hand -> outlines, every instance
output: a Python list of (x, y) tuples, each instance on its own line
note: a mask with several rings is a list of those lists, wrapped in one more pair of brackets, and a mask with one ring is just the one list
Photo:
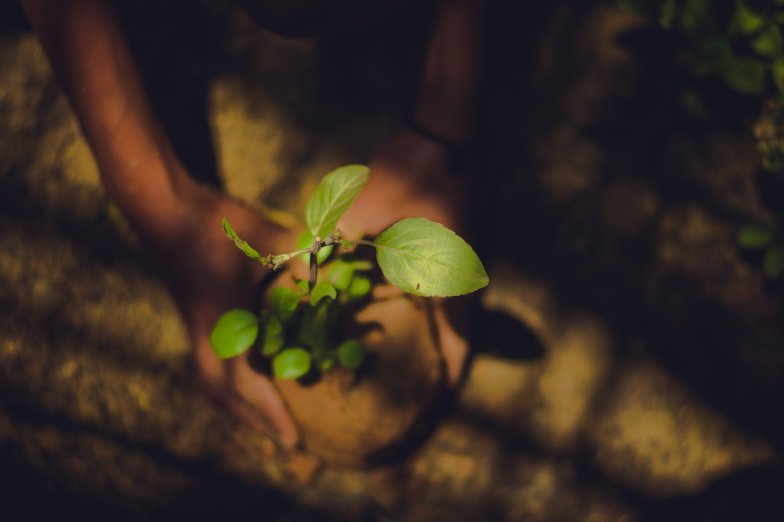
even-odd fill
[[(423, 217), (442, 224), (461, 235), (463, 226), (462, 222), (465, 192), (464, 183), (460, 178), (449, 174), (446, 169), (446, 152), (443, 147), (409, 130), (404, 130), (395, 137), (371, 160), (369, 181), (356, 202), (341, 220), (339, 225), (347, 237), (359, 237), (364, 233), (374, 236), (398, 220), (408, 217)], [(469, 348), (463, 332), (458, 332), (453, 325), (464, 325), (468, 322), (462, 317), (467, 310), (465, 298), (427, 300), (432, 306), (434, 323), (438, 336), (439, 345), (446, 365), (447, 381), (451, 388), (457, 385), (462, 375)]]
[(277, 246), (288, 237), (281, 229), (264, 221), (250, 208), (238, 201), (187, 179), (178, 186), (178, 202), (171, 212), (171, 222), (166, 225), (164, 234), (147, 235), (148, 242), (161, 261), (168, 286), (180, 309), (191, 341), (199, 377), (208, 394), (235, 415), (257, 429), (271, 434), (283, 445), (290, 448), (297, 444), (299, 437), (296, 425), (273, 383), (250, 366), (247, 357), (243, 356), (227, 361), (218, 360), (209, 343), (209, 334), (218, 317), (229, 309), (239, 307), (250, 308), (254, 291), (269, 270), (244, 256), (225, 235), (220, 224), (224, 215), (241, 236), (263, 253), (278, 252)]

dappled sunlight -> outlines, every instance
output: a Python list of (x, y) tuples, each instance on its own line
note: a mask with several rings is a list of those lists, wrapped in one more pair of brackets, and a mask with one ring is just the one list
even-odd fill
[[(329, 457), (286, 453), (268, 437), (241, 425), (206, 397), (199, 385), (185, 327), (147, 251), (104, 191), (90, 150), (33, 34), (0, 34), (0, 469), (0, 484), (34, 517), (52, 507), (94, 518), (257, 517), (272, 520), (575, 521), (713, 520), (726, 504), (735, 509), (779, 498), (767, 492), (782, 481), (780, 412), (784, 364), (781, 285), (764, 276), (760, 254), (739, 248), (735, 232), (742, 219), (775, 217), (757, 178), (759, 162), (750, 133), (682, 123), (663, 62), (647, 66), (634, 50), (645, 20), (606, 3), (556, 2), (551, 6), (493, 5), (477, 135), (470, 151), (471, 238), (488, 270), (491, 284), (475, 298), (469, 320), (473, 351), (462, 386), (453, 393), (442, 389), (444, 368), (425, 311), (400, 296), (376, 304), (371, 321), (400, 327), (393, 341), (427, 348), (412, 354), (389, 351), (366, 372), (383, 376), (381, 384), (349, 373), (305, 387), (294, 381), (279, 385), (291, 408), (316, 420), (304, 434), (305, 445)], [(389, 43), (394, 27), (371, 26), (317, 41), (292, 41), (257, 30), (245, 16), (214, 4), (204, 16), (226, 16), (213, 35), (216, 55), (171, 67), (199, 69), (172, 92), (155, 93), (157, 105), (185, 104), (164, 117), (163, 125), (187, 144), (191, 132), (212, 141), (213, 151), (193, 150), (190, 161), (215, 160), (203, 170), (275, 223), (299, 228), (305, 200), (322, 174), (341, 164), (365, 162), (398, 128), (414, 97), (420, 58), (416, 36)], [(392, 445), (396, 451), (371, 467), (356, 467), (372, 450)], [(339, 397), (327, 405), (309, 395), (314, 388)], [(149, 60), (155, 46), (142, 38), (139, 58)], [(382, 344), (391, 338), (378, 329), (367, 338)], [(399, 433), (415, 435), (401, 444)]]

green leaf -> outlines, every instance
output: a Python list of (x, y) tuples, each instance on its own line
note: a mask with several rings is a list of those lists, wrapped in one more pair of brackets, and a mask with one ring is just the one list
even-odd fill
[(710, 9), (710, 4), (709, 0), (685, 0), (680, 17), (680, 22), (681, 26), (686, 33), (694, 32), (704, 25)]
[(330, 265), (328, 275), (327, 277), (337, 290), (344, 291), (348, 289), (353, 278), (354, 270), (350, 263), (341, 260), (337, 260)]
[(361, 343), (355, 339), (350, 339), (340, 344), (337, 350), (337, 354), (338, 360), (343, 367), (350, 370), (354, 370), (360, 367), (365, 357), (365, 352)]
[(370, 279), (366, 277), (362, 276), (355, 276), (350, 285), (348, 292), (349, 296), (353, 299), (359, 299), (366, 296), (370, 292), (372, 287), (372, 283)]
[(723, 79), (727, 86), (736, 91), (745, 94), (760, 95), (764, 89), (765, 73), (765, 66), (760, 62), (750, 58), (741, 58), (733, 57), (720, 65), (719, 71)]
[(776, 24), (771, 23), (761, 33), (751, 40), (750, 45), (760, 55), (768, 57), (779, 57), (782, 53), (782, 35), (780, 30)]
[(317, 351), (325, 350), (328, 342), (328, 330), (329, 302), (324, 301), (314, 307), (309, 307), (304, 311), (298, 332), (300, 341), (304, 344), (311, 347)]
[(731, 25), (737, 29), (741, 34), (750, 35), (754, 33), (761, 28), (764, 22), (764, 18), (760, 15), (752, 11), (742, 2), (737, 2), (737, 7), (732, 20)]
[(296, 379), (308, 373), (311, 366), (311, 356), (307, 351), (301, 348), (287, 348), (275, 356), (272, 362), (273, 371), (275, 376), (282, 379)]
[(273, 308), (277, 313), (281, 320), (285, 322), (294, 314), (304, 294), (285, 287), (277, 287), (270, 293), (270, 301)]
[(222, 359), (232, 358), (242, 354), (252, 346), (258, 335), (259, 326), (257, 317), (248, 310), (240, 309), (234, 309), (225, 313), (219, 318), (210, 335), (210, 342), (217, 356)]
[(751, 249), (757, 249), (766, 247), (772, 239), (774, 231), (773, 227), (769, 224), (761, 222), (751, 222), (744, 225), (738, 229), (736, 237), (738, 244), (744, 248)]
[(778, 89), (780, 95), (784, 94), (784, 59), (780, 58), (773, 63), (771, 70), (772, 76), (774, 83)]
[(311, 233), (315, 236), (323, 238), (334, 231), (340, 218), (352, 205), (367, 182), (369, 174), (369, 168), (359, 165), (348, 165), (334, 170), (323, 179), (309, 201), (306, 208), (306, 222)]
[(225, 233), (246, 256), (258, 261), (263, 265), (267, 265), (269, 261), (267, 258), (263, 257), (252, 247), (245, 241), (240, 238), (234, 230), (228, 220), (224, 217), (221, 222), (221, 224)]
[(698, 93), (688, 88), (681, 93), (681, 105), (683, 109), (691, 118), (698, 119), (704, 119), (707, 115), (707, 109), (704, 104)]
[(374, 267), (371, 262), (364, 260), (358, 260), (348, 261), (341, 259), (337, 259), (331, 263), (329, 267), (328, 278), (330, 282), (334, 285), (337, 290), (342, 291), (348, 290), (354, 277), (355, 272), (360, 271), (366, 271), (370, 270)]
[(664, 0), (660, 13), (659, 18), (659, 23), (663, 28), (667, 29), (671, 28), (675, 17), (676, 11), (676, 0)]
[(637, 14), (646, 15), (650, 15), (652, 11), (650, 3), (643, 0), (617, 0), (620, 7), (626, 10)]
[(763, 268), (766, 275), (772, 279), (778, 279), (784, 275), (784, 248), (780, 247), (772, 247), (767, 250), (763, 259)]
[(308, 280), (302, 279), (296, 279), (296, 284), (299, 289), (302, 293), (303, 296), (309, 292), (309, 284)]
[(310, 297), (310, 305), (315, 306), (325, 297), (329, 297), (334, 301), (337, 297), (337, 292), (335, 287), (329, 283), (324, 281), (317, 283), (311, 292)]
[(333, 354), (333, 356), (324, 358), (319, 361), (318, 366), (322, 373), (326, 373), (334, 367), (336, 362), (336, 358)]
[(278, 316), (270, 313), (264, 320), (264, 330), (262, 346), (262, 354), (269, 357), (279, 352), (284, 343), (284, 328), (282, 323)]
[(697, 75), (704, 75), (715, 71), (719, 71), (727, 65), (724, 64), (731, 63), (735, 58), (728, 41), (716, 38), (707, 38), (698, 42), (698, 55), (696, 60), (692, 67), (693, 73)]
[[(314, 240), (314, 236), (312, 232), (306, 229), (298, 238), (295, 248), (298, 250), (311, 247)], [(331, 244), (330, 246), (322, 247), (317, 254), (317, 264), (321, 265), (325, 261), (328, 259), (334, 248)], [(297, 257), (309, 266), (310, 260), (310, 253), (304, 253)]]
[(409, 293), (424, 296), (455, 296), (470, 293), (486, 286), (490, 281), (479, 258), (473, 250), (465, 241), (443, 225), (421, 218), (408, 218), (395, 223), (380, 234), (375, 240), (378, 262), (384, 274), (390, 282)]

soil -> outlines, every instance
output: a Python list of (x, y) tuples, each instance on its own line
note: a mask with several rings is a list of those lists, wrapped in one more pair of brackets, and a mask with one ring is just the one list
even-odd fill
[(277, 385), (302, 429), (305, 449), (333, 464), (361, 466), (388, 460), (403, 449), (407, 439), (414, 436), (417, 423), (424, 422), (424, 415), (434, 409), (436, 399), (444, 392), (444, 370), (441, 355), (434, 341), (434, 335), (423, 303), (414, 304), (410, 298), (398, 297), (372, 303), (360, 311), (356, 319), (360, 325), (377, 325), (361, 338), (369, 356), (366, 365), (360, 373), (337, 369), (328, 373), (314, 385), (304, 386), (297, 381), (276, 379)]
[[(746, 219), (781, 219), (784, 181), (760, 170), (750, 129), (756, 102), (705, 83), (709, 116), (696, 122), (679, 108), (688, 78), (666, 52), (674, 42), (613, 2), (560, 0), (540, 3), (490, 2), (478, 133), (472, 150), (475, 242), (492, 279), (471, 319), (474, 356), (467, 379), (451, 407), (435, 411), (433, 425), (407, 451), (373, 469), (325, 464), (305, 486), (296, 480), (309, 463), (281, 454), (268, 438), (248, 431), (210, 403), (197, 387), (181, 319), (133, 234), (104, 195), (90, 152), (34, 36), (27, 30), (15, 2), (0, 2), (0, 483), (3, 519), (158, 520), (163, 518), (385, 521), (531, 520), (535, 521), (784, 520), (781, 406), (784, 395), (782, 285), (765, 278), (758, 255), (738, 247), (734, 233)], [(279, 222), (294, 223), (318, 177), (340, 164), (363, 162), (396, 131), (414, 96), (428, 14), (415, 9), (316, 40), (286, 40), (259, 29), (225, 2), (118, 2), (155, 105), (186, 165), (196, 177), (217, 183)], [(334, 449), (336, 442), (309, 433), (310, 443)], [(369, 421), (366, 433), (386, 445)]]

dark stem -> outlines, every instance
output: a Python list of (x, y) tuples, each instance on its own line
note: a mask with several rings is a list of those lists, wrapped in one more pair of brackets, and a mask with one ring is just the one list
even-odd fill
[(317, 258), (317, 254), (311, 251), (309, 258), (310, 271), (309, 286), (309, 294), (315, 286), (317, 281), (318, 265)]

